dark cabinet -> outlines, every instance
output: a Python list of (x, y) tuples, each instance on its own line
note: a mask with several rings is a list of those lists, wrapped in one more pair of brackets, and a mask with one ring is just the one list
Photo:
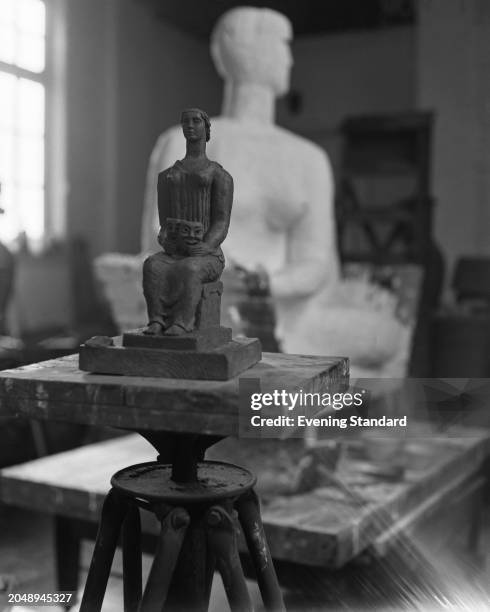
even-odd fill
[(430, 253), (433, 200), (430, 191), (430, 154), (433, 117), (431, 113), (414, 112), (402, 114), (354, 117), (345, 119), (341, 127), (343, 146), (341, 167), (337, 190), (336, 209), (340, 255), (346, 261), (368, 261), (386, 264), (412, 262), (425, 264)]

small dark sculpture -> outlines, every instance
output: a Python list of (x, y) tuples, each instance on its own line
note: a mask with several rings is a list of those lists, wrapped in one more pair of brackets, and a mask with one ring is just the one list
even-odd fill
[(143, 289), (148, 308), (149, 324), (143, 331), (146, 335), (181, 335), (194, 330), (197, 307), (201, 299), (203, 283), (218, 281), (226, 263), (220, 246), (228, 233), (233, 197), (233, 179), (219, 164), (206, 157), (206, 143), (210, 137), (210, 123), (208, 115), (200, 109), (193, 108), (182, 111), (181, 123), (186, 143), (186, 156), (158, 175), (158, 210), (160, 225), (158, 240), (163, 250), (147, 258), (143, 267)]
[(158, 175), (158, 209), (160, 225), (158, 240), (162, 250), (145, 259), (143, 267), (143, 290), (148, 310), (149, 322), (146, 328), (126, 332), (112, 344), (112, 339), (104, 337), (95, 337), (80, 347), (79, 366), (81, 370), (96, 373), (198, 380), (231, 380), (261, 360), (261, 343), (255, 338), (233, 338), (231, 329), (220, 324), (221, 297), (223, 286), (219, 279), (226, 263), (220, 246), (228, 233), (233, 197), (233, 179), (218, 163), (208, 160), (205, 147), (211, 133), (208, 115), (201, 110), (192, 108), (182, 112), (181, 121), (187, 146), (185, 157)]

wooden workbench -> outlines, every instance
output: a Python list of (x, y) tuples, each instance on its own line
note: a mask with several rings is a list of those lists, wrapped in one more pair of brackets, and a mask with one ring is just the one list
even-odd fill
[[(371, 546), (381, 553), (388, 547), (391, 538), (402, 530), (410, 530), (421, 520), (441, 509), (476, 476), (490, 450), (490, 434), (476, 430), (465, 430), (461, 437), (439, 438), (426, 437), (408, 442), (406, 448), (407, 469), (402, 480), (393, 481), (377, 476), (373, 464), (363, 456), (362, 443), (354, 441), (348, 443), (346, 454), (338, 467), (337, 474), (354, 495), (350, 496), (333, 485), (320, 487), (301, 495), (281, 495), (280, 487), (286, 488), (302, 453), (300, 440), (276, 441), (240, 440), (241, 449), (232, 450), (232, 441), (216, 447), (212, 452), (213, 458), (239, 460), (258, 475), (258, 489), (262, 499), (262, 513), (273, 558), (318, 568), (333, 569), (341, 567)], [(152, 460), (155, 451), (138, 435), (130, 435), (0, 470), (0, 502), (31, 509), (35, 498), (37, 511), (96, 522), (113, 473), (128, 464)], [(354, 496), (364, 499), (364, 503), (358, 503)]]

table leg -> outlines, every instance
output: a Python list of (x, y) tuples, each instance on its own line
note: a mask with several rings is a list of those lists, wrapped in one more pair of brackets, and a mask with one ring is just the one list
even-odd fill
[(142, 569), (141, 536), (141, 525), (139, 509), (135, 504), (129, 504), (128, 510), (123, 523), (122, 553), (123, 559), (123, 578), (124, 600), (124, 612), (137, 612), (138, 607), (141, 600), (142, 592)]
[[(70, 591), (77, 592), (79, 585), (79, 570), (81, 539), (76, 520), (56, 515), (54, 526), (56, 555), (57, 585), (59, 591)], [(76, 603), (74, 600), (65, 608), (68, 609)]]

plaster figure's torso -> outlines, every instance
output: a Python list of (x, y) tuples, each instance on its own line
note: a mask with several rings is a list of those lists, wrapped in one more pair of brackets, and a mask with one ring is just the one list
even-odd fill
[(299, 221), (307, 205), (307, 198), (299, 172), (291, 172), (298, 164), (298, 158), (294, 153), (294, 142), (273, 126), (239, 125), (223, 119), (213, 121), (213, 146), (210, 152), (216, 159), (228, 159), (230, 169), (235, 181), (235, 198), (229, 234), (225, 247), (231, 259), (250, 268), (260, 264), (272, 273), (284, 265), (289, 228)]

